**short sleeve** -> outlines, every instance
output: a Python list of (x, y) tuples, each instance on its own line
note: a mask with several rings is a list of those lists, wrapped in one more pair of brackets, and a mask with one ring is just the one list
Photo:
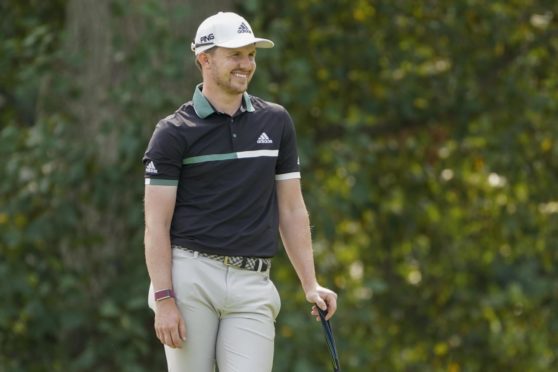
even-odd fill
[(143, 162), (145, 169), (144, 176), (146, 185), (156, 185), (177, 186), (180, 175), (184, 150), (187, 145), (184, 140), (180, 135), (178, 126), (163, 120), (157, 124), (149, 143), (143, 158)]
[(300, 178), (300, 170), (295, 129), (292, 119), (286, 110), (284, 112), (285, 115), (284, 124), (281, 140), (276, 168), (276, 174), (275, 179), (279, 180), (296, 179)]

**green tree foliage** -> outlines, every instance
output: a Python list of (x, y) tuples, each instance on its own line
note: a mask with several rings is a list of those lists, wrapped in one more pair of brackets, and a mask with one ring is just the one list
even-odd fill
[[(259, 59), (269, 69), (269, 95), (288, 106), (297, 122), (303, 148), (304, 186), (315, 226), (316, 247), (322, 280), (339, 286), (341, 308), (336, 320), (344, 365), (350, 370), (511, 370), (547, 371), (557, 368), (556, 270), (557, 205), (555, 189), (557, 165), (557, 77), (558, 24), (554, 2), (506, 1), (489, 2), (463, 1), (446, 2), (342, 1), (328, 2), (300, 1), (286, 4), (260, 3), (252, 11), (270, 17), (261, 23), (280, 47)], [(282, 370), (304, 370), (304, 358), (326, 359), (297, 336), (298, 325), (285, 317), (283, 321), (298, 345), (284, 359), (293, 362)]]
[[(558, 275), (553, 267), (558, 260), (558, 202), (556, 191), (558, 160), (558, 24), (556, 4), (550, 0), (419, 2), (350, 0), (269, 2), (253, 0), (237, 4), (256, 30), (276, 41), (276, 48), (258, 53), (258, 70), (250, 92), (281, 103), (290, 110), (297, 126), (303, 170), (303, 186), (314, 227), (316, 258), (320, 282), (338, 290), (340, 309), (333, 323), (344, 371), (551, 371), (558, 368)], [(0, 106), (0, 270), (0, 371), (164, 370), (163, 352), (152, 332), (152, 316), (146, 306), (147, 275), (143, 260), (142, 169), (140, 159), (155, 122), (189, 99), (197, 73), (188, 52), (189, 38), (180, 20), (191, 19), (190, 31), (205, 15), (194, 21), (186, 5), (170, 1), (114, 2), (103, 3), (107, 33), (92, 37), (73, 23), (72, 8), (65, 2), (3, 2), (0, 52)], [(283, 253), (275, 259), (272, 274), (284, 301), (277, 325), (275, 371), (322, 371), (331, 368), (321, 328), (310, 317), (299, 284)], [(111, 56), (98, 80), (99, 92), (85, 90), (94, 57)], [(108, 39), (106, 50), (87, 42)]]

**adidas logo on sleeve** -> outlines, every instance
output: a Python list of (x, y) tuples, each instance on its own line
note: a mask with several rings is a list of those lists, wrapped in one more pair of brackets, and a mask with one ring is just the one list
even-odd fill
[(157, 174), (158, 172), (158, 171), (155, 166), (152, 160), (146, 167), (145, 170), (146, 173), (151, 174)]
[(257, 141), (258, 144), (272, 144), (273, 142), (268, 136), (265, 132), (262, 132), (262, 133), (259, 137)]

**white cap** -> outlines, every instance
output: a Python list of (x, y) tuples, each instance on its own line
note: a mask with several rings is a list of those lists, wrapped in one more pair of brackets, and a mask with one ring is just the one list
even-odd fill
[(192, 51), (197, 55), (215, 46), (227, 48), (237, 48), (253, 44), (259, 48), (271, 48), (275, 45), (271, 40), (254, 37), (252, 30), (249, 24), (243, 17), (231, 12), (219, 12), (219, 13), (209, 17), (202, 22), (198, 28), (195, 39), (191, 46)]

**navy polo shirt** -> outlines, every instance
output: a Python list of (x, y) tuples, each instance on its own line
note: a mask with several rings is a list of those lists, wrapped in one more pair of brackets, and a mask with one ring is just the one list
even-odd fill
[(201, 92), (201, 84), (196, 87), (192, 100), (184, 104), (173, 114), (163, 119), (157, 124), (143, 159), (146, 185), (158, 185), (177, 186), (177, 198), (170, 231), (172, 244), (211, 254), (263, 257), (271, 257), (276, 253), (278, 242), (278, 212), (275, 182), (300, 177), (294, 125), (288, 112), (281, 106), (244, 93), (241, 107), (234, 116), (217, 112)]

